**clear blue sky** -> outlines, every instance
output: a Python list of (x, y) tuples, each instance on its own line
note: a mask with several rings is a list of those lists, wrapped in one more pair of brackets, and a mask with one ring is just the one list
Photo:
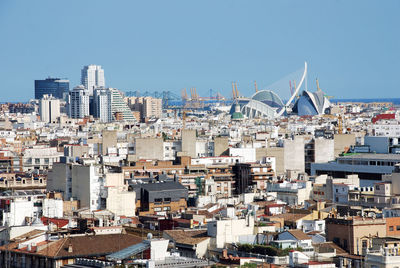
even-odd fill
[(89, 64), (98, 64), (104, 67), (107, 86), (125, 90), (171, 90), (179, 95), (182, 88), (197, 87), (199, 94), (208, 96), (210, 87), (230, 96), (232, 81), (237, 81), (242, 96), (254, 92), (253, 81), (257, 81), (259, 87), (265, 86), (302, 66), (305, 59), (309, 64), (309, 89), (314, 89), (314, 78), (319, 78), (321, 88), (328, 94), (337, 98), (400, 97), (400, 0), (373, 1), (365, 0), (312, 0), (290, 0), (261, 1), (225, 0), (178, 1), (170, 0), (150, 1), (70, 0), (63, 1), (45, 0), (0, 0), (0, 102), (11, 101), (26, 101), (33, 96), (35, 79), (42, 79), (48, 76), (70, 78), (71, 88), (79, 83), (81, 66)]

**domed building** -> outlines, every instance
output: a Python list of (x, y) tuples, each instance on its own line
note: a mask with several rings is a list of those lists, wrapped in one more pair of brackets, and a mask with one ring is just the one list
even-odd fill
[(239, 104), (235, 104), (235, 112), (231, 115), (231, 119), (237, 121), (243, 120), (244, 118), (243, 114), (240, 111), (240, 106)]
[(309, 116), (326, 114), (328, 109), (331, 107), (331, 103), (325, 95), (323, 91), (318, 88), (317, 92), (304, 91), (297, 101), (293, 107), (292, 112), (300, 116)]
[(257, 118), (257, 117), (273, 119), (276, 115), (278, 110), (284, 109), (284, 104), (277, 94), (269, 90), (261, 90), (252, 95), (250, 98), (245, 98), (241, 97), (237, 99), (231, 107), (230, 113), (232, 116), (236, 113), (239, 112), (243, 115), (248, 118)]

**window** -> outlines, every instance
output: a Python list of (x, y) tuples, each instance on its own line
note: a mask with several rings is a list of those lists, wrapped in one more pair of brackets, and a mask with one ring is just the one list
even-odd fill
[(400, 225), (397, 225), (396, 228), (397, 232), (398, 231), (400, 230)]
[(157, 212), (161, 211), (161, 207), (156, 207), (155, 206), (154, 211)]
[(171, 202), (171, 198), (164, 198), (164, 203), (169, 204)]
[(154, 203), (157, 204), (161, 204), (162, 202), (162, 198), (156, 198), (155, 200), (154, 198)]
[(376, 185), (375, 188), (376, 190), (380, 190), (380, 189), (379, 185)]
[(362, 248), (367, 248), (367, 240), (363, 240), (362, 243)]
[(40, 164), (40, 159), (38, 158), (35, 159), (35, 164)]
[(389, 231), (394, 231), (394, 227), (393, 226), (389, 226)]
[(336, 193), (338, 193), (338, 189), (336, 189)]
[(170, 211), (171, 209), (171, 207), (167, 206), (168, 207), (163, 207), (163, 210), (166, 211)]

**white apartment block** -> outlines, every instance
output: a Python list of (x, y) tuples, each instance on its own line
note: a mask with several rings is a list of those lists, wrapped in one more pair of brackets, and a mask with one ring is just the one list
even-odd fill
[(42, 99), (39, 102), (39, 112), (41, 121), (49, 123), (55, 121), (60, 115), (60, 100), (55, 98), (50, 95), (44, 95)]
[(110, 89), (98, 88), (94, 90), (93, 98), (94, 108), (94, 117), (99, 119), (100, 121), (105, 123), (110, 122), (113, 120), (112, 111), (112, 97)]
[(89, 116), (89, 92), (82, 86), (76, 86), (69, 94), (69, 116), (76, 119), (79, 118), (83, 118), (87, 116)]

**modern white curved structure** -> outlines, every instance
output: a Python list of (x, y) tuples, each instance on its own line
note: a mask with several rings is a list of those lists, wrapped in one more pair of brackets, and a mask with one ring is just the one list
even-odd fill
[(304, 72), (301, 78), (300, 82), (296, 87), (295, 91), (294, 92), (287, 102), (284, 108), (285, 109), (281, 109), (278, 113), (277, 116), (281, 116), (286, 110), (289, 106), (295, 97), (298, 93), (306, 77), (307, 73), (307, 62), (305, 62), (304, 65)]
[[(285, 113), (287, 109), (291, 104), (295, 97), (299, 93), (301, 86), (302, 86), (307, 74), (307, 61), (304, 64), (304, 70), (301, 76), (300, 81), (293, 92), (289, 99), (285, 104), (277, 94), (270, 90), (261, 90), (255, 93), (249, 98), (240, 97), (235, 100), (231, 108), (230, 114), (232, 115), (235, 111), (235, 107), (239, 104), (239, 109), (242, 114), (248, 118), (253, 118), (260, 117), (269, 119), (273, 119), (280, 116)], [(276, 86), (282, 90), (283, 90), (283, 85)], [(288, 81), (285, 80), (284, 83), (286, 86)], [(300, 75), (297, 75), (297, 79), (298, 79)]]

